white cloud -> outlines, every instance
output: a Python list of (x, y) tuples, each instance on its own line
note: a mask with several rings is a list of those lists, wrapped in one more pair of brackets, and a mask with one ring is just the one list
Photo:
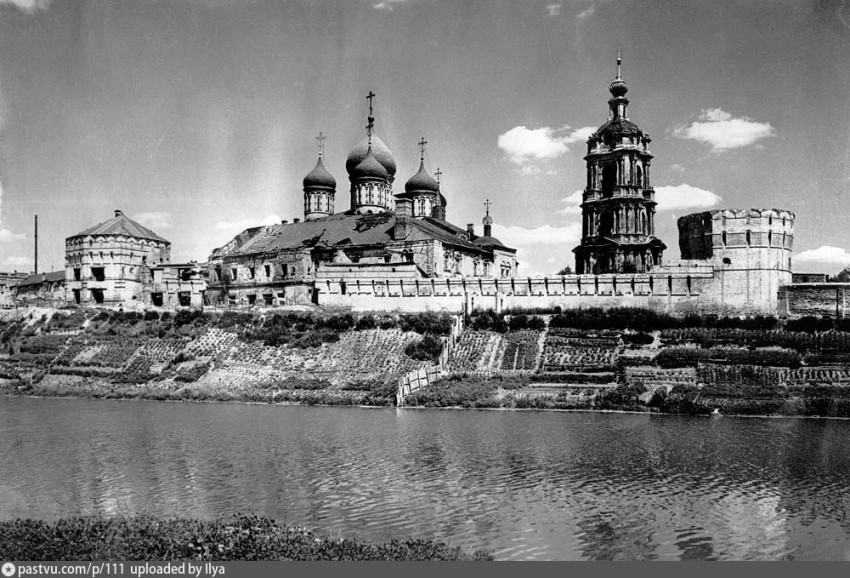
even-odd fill
[(407, 0), (383, 0), (378, 3), (373, 5), (373, 9), (379, 10), (392, 11), (395, 4), (401, 4), (406, 3)]
[(595, 7), (591, 6), (577, 15), (577, 19), (585, 19), (591, 16), (595, 13)]
[(655, 188), (655, 199), (658, 204), (657, 209), (661, 211), (669, 210), (696, 209), (711, 207), (722, 201), (721, 197), (713, 192), (689, 185), (684, 183), (676, 186), (664, 186)]
[(566, 126), (559, 129), (544, 127), (530, 129), (524, 126), (517, 126), (498, 136), (497, 146), (504, 151), (512, 162), (519, 165), (525, 165), (534, 161), (553, 159), (566, 153), (570, 144), (585, 140), (595, 131), (595, 127), (585, 127), (573, 130)]
[(33, 261), (30, 257), (11, 256), (13, 257), (8, 257), (0, 264), (0, 268), (7, 270), (11, 268), (13, 269), (24, 268), (28, 268), (32, 265)]
[(275, 214), (271, 214), (259, 221), (251, 218), (234, 221), (223, 220), (216, 223), (215, 222), (214, 229), (224, 231), (229, 231), (235, 234), (241, 232), (245, 229), (260, 226), (268, 226), (282, 223), (281, 222), (281, 217)]
[(567, 215), (581, 215), (581, 209), (580, 205), (583, 200), (583, 190), (579, 189), (572, 194), (562, 199), (562, 202), (567, 205), (559, 211), (560, 214)]
[(579, 223), (571, 223), (565, 226), (559, 227), (544, 225), (531, 229), (515, 225), (493, 225), (494, 235), (507, 246), (517, 248), (527, 246), (550, 245), (568, 245), (570, 249), (580, 240), (581, 228)]
[(143, 225), (144, 225), (155, 230), (160, 229), (169, 229), (173, 227), (173, 218), (171, 213), (165, 212), (146, 212), (137, 214), (133, 218)]
[(38, 10), (46, 10), (50, 5), (52, 0), (0, 0), (0, 5), (10, 5), (19, 9), (27, 13), (31, 14)]
[(799, 263), (815, 263), (831, 265), (850, 266), (850, 255), (845, 248), (833, 246), (821, 246), (821, 247), (801, 252), (795, 256), (795, 261)]
[(17, 241), (25, 239), (27, 237), (23, 234), (14, 233), (8, 229), (0, 229), (0, 243), (5, 243)]
[(734, 117), (729, 113), (718, 108), (702, 110), (699, 121), (694, 122), (689, 126), (679, 126), (674, 131), (674, 135), (680, 138), (695, 140), (711, 145), (713, 150), (717, 152), (751, 145), (762, 139), (775, 136), (774, 128), (770, 124), (757, 122), (748, 117)]
[(561, 10), (562, 4), (558, 3), (559, 4), (550, 4), (545, 7), (546, 11), (546, 17), (554, 17), (559, 15)]

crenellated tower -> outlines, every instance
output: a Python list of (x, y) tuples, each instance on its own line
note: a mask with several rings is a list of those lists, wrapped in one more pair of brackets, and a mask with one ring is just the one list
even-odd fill
[(630, 101), (625, 97), (629, 89), (621, 76), (621, 59), (618, 53), (617, 64), (617, 76), (610, 86), (609, 113), (608, 121), (588, 138), (586, 159), (587, 179), (582, 205), (582, 243), (574, 249), (577, 274), (636, 273), (647, 272), (660, 263), (665, 245), (655, 234), (654, 220), (656, 203), (650, 179), (650, 162), (652, 158), (648, 148), (651, 138), (628, 119), (627, 108)]

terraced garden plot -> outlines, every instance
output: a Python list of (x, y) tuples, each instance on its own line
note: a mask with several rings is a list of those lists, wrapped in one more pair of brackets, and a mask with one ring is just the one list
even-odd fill
[(504, 352), (502, 357), (501, 370), (534, 370), (537, 366), (540, 336), (540, 331), (521, 331), (511, 332), (505, 335), (504, 340)]
[(40, 335), (27, 338), (21, 345), (20, 352), (30, 354), (39, 355), (49, 359), (52, 359), (59, 356), (64, 350), (69, 338), (67, 334), (61, 335), (48, 334), (44, 335)]
[(502, 334), (489, 331), (481, 331), (465, 330), (461, 335), (453, 351), (448, 363), (448, 371), (456, 373), (479, 371), (486, 371), (492, 369), (491, 365), (502, 340)]
[(187, 344), (185, 348), (186, 354), (197, 356), (218, 356), (236, 344), (238, 340), (238, 336), (234, 333), (218, 328), (213, 327), (206, 330), (201, 336)]
[(619, 353), (619, 346), (612, 346), (612, 340), (583, 338), (563, 337), (556, 335), (547, 335), (544, 346), (543, 357), (541, 369), (545, 371), (566, 371), (588, 369), (600, 369), (613, 367), (617, 360)]
[(179, 339), (152, 339), (145, 342), (139, 349), (139, 354), (149, 358), (152, 363), (168, 363), (182, 351), (187, 348), (187, 341)]

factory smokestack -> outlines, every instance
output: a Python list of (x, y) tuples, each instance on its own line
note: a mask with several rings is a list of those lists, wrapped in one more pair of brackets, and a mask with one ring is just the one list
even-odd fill
[(39, 216), (35, 215), (34, 220), (34, 273), (38, 274), (38, 217)]

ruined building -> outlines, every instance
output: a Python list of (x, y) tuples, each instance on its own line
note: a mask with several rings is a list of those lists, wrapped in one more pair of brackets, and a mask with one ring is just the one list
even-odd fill
[(66, 239), (65, 298), (67, 302), (82, 305), (140, 306), (151, 305), (159, 306), (168, 305), (201, 306), (203, 302), (206, 285), (202, 268), (195, 264), (178, 265), (170, 263), (171, 243), (154, 232), (129, 218), (120, 210), (116, 210), (113, 218), (81, 232)]
[(618, 55), (618, 75), (610, 86), (609, 119), (587, 140), (587, 180), (582, 203), (582, 243), (573, 250), (576, 261), (575, 273), (645, 273), (661, 262), (666, 245), (654, 236), (655, 206), (654, 191), (650, 182), (650, 163), (652, 156), (648, 150), (649, 136), (628, 119), (627, 108), (629, 101), (626, 97), (628, 89), (620, 74), (621, 60)]
[(424, 138), (420, 142), (420, 167), (397, 195), (393, 190), (397, 168), (391, 151), (373, 132), (372, 93), (366, 136), (350, 151), (345, 164), (349, 182), (349, 209), (336, 213), (336, 180), (324, 166), (323, 135), (318, 134), (319, 150), (316, 166), (303, 179), (304, 219), (272, 226), (249, 228), (212, 253), (209, 260), (209, 297), (211, 302), (225, 304), (283, 305), (305, 303), (322, 303), (321, 294), (332, 292), (360, 292), (361, 284), (372, 292), (381, 292), (391, 282), (422, 286), (435, 279), (458, 278), (511, 278), (517, 273), (516, 251), (504, 245), (491, 235), (492, 218), (487, 211), (483, 236), (476, 235), (472, 224), (463, 229), (447, 221), (447, 201), (440, 184), (426, 169)]

